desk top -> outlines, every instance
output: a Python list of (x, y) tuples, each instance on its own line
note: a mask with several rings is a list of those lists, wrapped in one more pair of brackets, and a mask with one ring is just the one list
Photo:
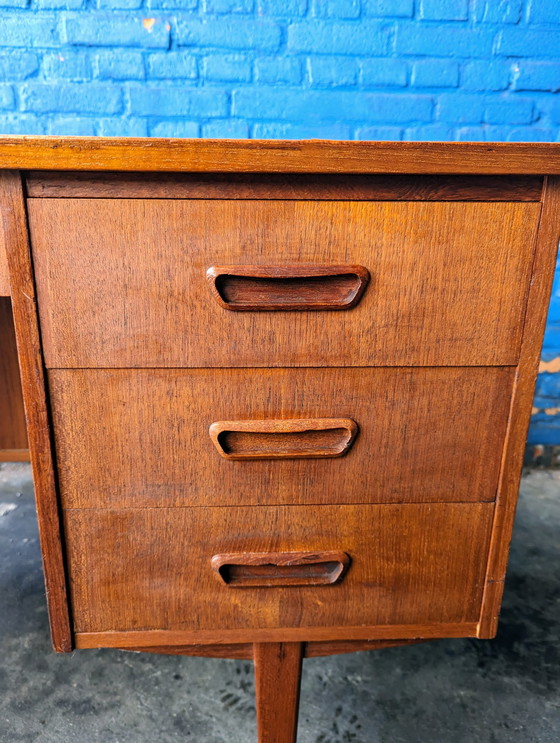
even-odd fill
[(560, 143), (396, 142), (376, 142), (309, 140), (230, 140), (25, 136), (0, 136), (0, 169), (112, 171), (270, 173), (453, 174), (519, 174), (560, 175)]

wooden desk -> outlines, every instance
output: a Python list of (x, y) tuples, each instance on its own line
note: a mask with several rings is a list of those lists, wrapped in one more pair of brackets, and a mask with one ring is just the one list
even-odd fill
[(0, 138), (0, 190), (54, 649), (109, 647), (255, 660), (260, 743), (295, 741), (301, 658), (446, 637), (492, 637), (496, 632), (524, 447), (560, 231), (560, 145), (124, 140)]

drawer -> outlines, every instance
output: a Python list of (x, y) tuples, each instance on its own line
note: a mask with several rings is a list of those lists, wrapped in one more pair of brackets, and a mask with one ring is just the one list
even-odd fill
[[(503, 202), (410, 202), (259, 200), (211, 200), (30, 198), (28, 211), (46, 367), (236, 367), (426, 365), (513, 365), (518, 358), (540, 204)], [(352, 301), (364, 268), (370, 279), (358, 303)], [(300, 311), (271, 309), (288, 301)]]
[[(64, 515), (74, 626), (77, 633), (147, 630), (193, 631), (341, 627), (341, 636), (352, 636), (352, 627), (440, 625), (465, 625), (479, 620), (493, 509), (493, 504), (409, 504), (405, 505), (244, 508), (164, 508), (121, 510), (67, 510)], [(306, 553), (307, 568), (292, 564), (279, 567), (282, 553)], [(350, 567), (340, 576), (340, 554), (346, 556)], [(255, 567), (255, 557), (270, 565)]]
[(64, 508), (179, 506), (461, 501), (490, 501), (495, 498), (514, 375), (512, 368), (464, 368), (303, 369), (51, 370), (48, 375), (60, 492)]

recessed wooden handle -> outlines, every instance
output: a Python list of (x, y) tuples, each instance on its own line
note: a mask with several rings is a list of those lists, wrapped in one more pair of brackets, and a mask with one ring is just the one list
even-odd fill
[(369, 271), (363, 266), (351, 265), (238, 266), (212, 266), (207, 271), (207, 277), (215, 297), (219, 304), (226, 309), (236, 311), (343, 310), (352, 308), (360, 301), (370, 277)]
[(356, 422), (351, 419), (318, 418), (314, 419), (221, 421), (213, 422), (209, 429), (210, 436), (220, 455), (225, 458), (234, 460), (251, 459), (310, 458), (332, 458), (342, 456), (348, 452), (359, 430)]
[(317, 552), (244, 553), (215, 554), (211, 560), (212, 568), (223, 583), (230, 587), (312, 586), (334, 584), (342, 579), (350, 564), (350, 558), (347, 553), (335, 551), (321, 551)]

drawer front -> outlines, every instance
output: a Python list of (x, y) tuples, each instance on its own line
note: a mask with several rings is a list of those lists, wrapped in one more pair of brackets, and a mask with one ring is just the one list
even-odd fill
[(454, 368), (211, 370), (51, 370), (48, 374), (61, 498), (64, 507), (83, 508), (179, 506), (461, 501), (490, 501), (495, 499), (514, 374), (513, 368)]
[[(493, 504), (412, 504), (400, 506), (342, 506), (259, 508), (92, 510), (68, 510), (64, 516), (75, 632), (96, 632), (138, 630), (213, 630), (297, 627), (350, 627), (354, 626), (456, 624), (477, 622), (479, 616), (493, 509)], [(317, 585), (287, 585), (290, 576), (268, 573), (277, 582), (267, 587), (246, 587), (224, 582), (213, 568), (212, 558), (221, 554), (232, 565), (233, 555), (295, 552), (341, 552), (349, 556), (350, 566), (337, 583)]]
[[(47, 367), (165, 367), (445, 365), (507, 365), (517, 363), (539, 208), (535, 203), (391, 202), (252, 200), (28, 199), (28, 207), (45, 357)], [(361, 280), (352, 267), (369, 272), (369, 282), (357, 304), (347, 300)], [(321, 276), (321, 267), (346, 266), (339, 276)], [(300, 311), (273, 310), (288, 298)], [(314, 267), (320, 275), (298, 277), (304, 266)], [(277, 278), (262, 278), (267, 266), (277, 266)], [(343, 309), (304, 309), (310, 305)]]

